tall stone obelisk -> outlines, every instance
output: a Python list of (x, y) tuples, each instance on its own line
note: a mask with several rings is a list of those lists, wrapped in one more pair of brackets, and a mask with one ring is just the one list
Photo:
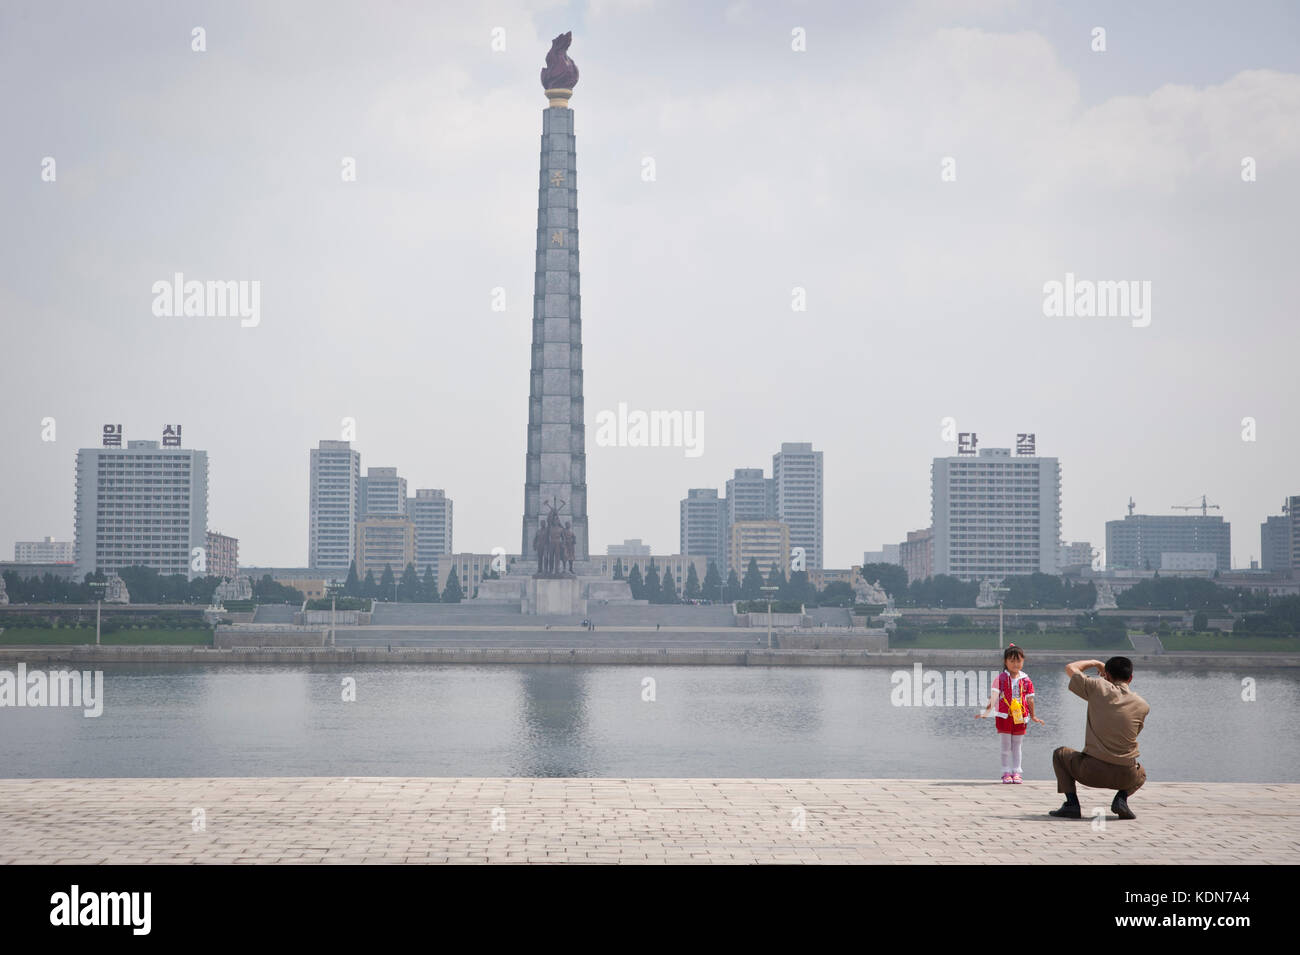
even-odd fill
[(549, 103), (543, 114), (539, 180), (539, 197), (525, 491), (521, 552), (525, 560), (536, 560), (535, 538), (540, 525), (553, 505), (557, 510), (560, 522), (572, 525), (575, 560), (584, 561), (589, 558), (581, 329), (575, 134), (572, 113), (567, 104), (579, 77), (577, 67), (566, 54), (572, 38), (569, 32), (555, 38), (540, 77)]

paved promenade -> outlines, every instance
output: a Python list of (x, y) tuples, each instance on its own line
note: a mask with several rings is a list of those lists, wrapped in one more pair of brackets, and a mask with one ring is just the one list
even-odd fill
[(1047, 780), (1009, 787), (993, 781), (523, 778), (289, 778), (177, 779), (0, 779), (0, 863), (526, 863), (1005, 863), (994, 851), (1012, 826), (1018, 827), (1030, 861), (1042, 863), (1204, 863), (1221, 864), (1300, 863), (1300, 785), (1151, 783), (1131, 800), (1138, 819), (1124, 823), (1108, 813), (1111, 792), (1079, 789), (1086, 818), (1096, 806), (1108, 811), (1103, 832), (1089, 819), (1061, 822), (1045, 815), (1061, 801)]

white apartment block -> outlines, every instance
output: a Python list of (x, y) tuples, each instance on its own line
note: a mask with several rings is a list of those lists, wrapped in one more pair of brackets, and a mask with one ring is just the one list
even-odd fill
[(208, 460), (204, 451), (174, 447), (160, 447), (158, 440), (127, 441), (127, 447), (81, 448), (77, 453), (76, 469), (74, 556), (79, 577), (97, 570), (107, 572), (135, 566), (149, 567), (164, 575), (203, 576), (191, 565), (196, 549), (207, 548)]
[(360, 508), (358, 520), (373, 516), (407, 516), (407, 480), (398, 476), (396, 467), (370, 467), (360, 481)]
[(308, 566), (315, 569), (347, 572), (355, 555), (356, 525), (360, 515), (360, 453), (351, 449), (348, 441), (321, 440), (318, 449), (310, 449), (310, 483)]
[(727, 500), (719, 498), (716, 488), (695, 488), (688, 490), (688, 496), (680, 501), (679, 553), (685, 555), (702, 555), (715, 564), (720, 574), (725, 573), (727, 541)]
[(443, 489), (417, 489), (415, 496), (407, 499), (407, 513), (415, 526), (415, 566), (422, 575), (426, 567), (436, 567), (440, 556), (453, 552), (453, 501), (446, 497)]
[(775, 487), (772, 479), (764, 477), (763, 468), (739, 468), (734, 470), (734, 477), (726, 481), (727, 524), (743, 521), (757, 521), (776, 519)]
[(807, 570), (820, 570), (823, 566), (823, 453), (812, 449), (811, 443), (782, 443), (780, 452), (773, 455), (773, 483), (775, 491), (776, 510), (775, 519), (789, 526), (790, 547), (804, 547)]
[(969, 579), (1026, 575), (1036, 572), (1057, 575), (1060, 539), (1060, 472), (1057, 458), (1012, 455), (1009, 448), (984, 448), (976, 455), (961, 455), (934, 459), (932, 467), (933, 573)]

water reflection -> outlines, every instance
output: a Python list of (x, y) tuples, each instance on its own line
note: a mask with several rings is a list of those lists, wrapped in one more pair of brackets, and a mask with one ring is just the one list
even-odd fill
[(539, 666), (523, 669), (519, 676), (517, 690), (522, 696), (522, 728), (519, 751), (516, 755), (517, 765), (508, 775), (536, 777), (569, 777), (593, 774), (590, 742), (585, 738), (588, 731), (587, 668), (562, 666)]

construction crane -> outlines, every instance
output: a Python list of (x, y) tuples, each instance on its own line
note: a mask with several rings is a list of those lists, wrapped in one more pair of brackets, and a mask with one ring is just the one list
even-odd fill
[(1172, 505), (1172, 509), (1177, 509), (1194, 510), (1199, 508), (1202, 512), (1202, 516), (1207, 516), (1207, 512), (1209, 508), (1220, 509), (1220, 505), (1207, 503), (1206, 495), (1202, 494), (1200, 505), (1195, 504), (1187, 505)]
[(1128, 510), (1128, 514), (1130, 517), (1134, 515), (1133, 514), (1135, 507), (1135, 502), (1131, 496), (1127, 506)]

